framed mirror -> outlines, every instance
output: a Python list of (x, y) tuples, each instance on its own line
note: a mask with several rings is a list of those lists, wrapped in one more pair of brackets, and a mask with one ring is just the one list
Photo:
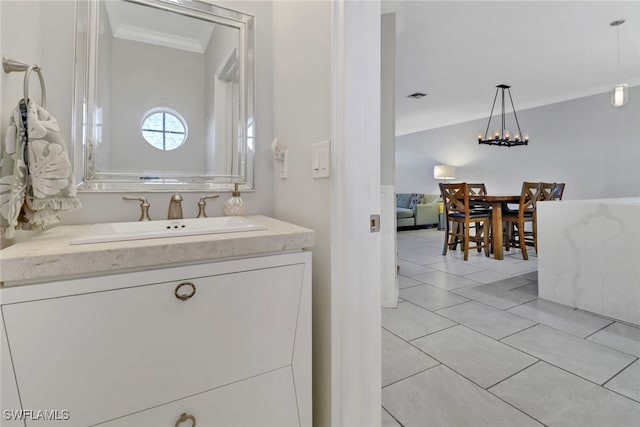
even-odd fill
[(236, 181), (245, 190), (253, 190), (253, 162), (255, 149), (254, 106), (254, 16), (195, 0), (79, 0), (77, 10), (73, 153), (76, 181), (80, 191), (146, 192), (151, 191), (231, 191)]

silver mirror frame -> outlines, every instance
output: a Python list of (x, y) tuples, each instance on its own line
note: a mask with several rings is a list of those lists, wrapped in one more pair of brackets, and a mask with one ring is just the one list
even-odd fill
[[(240, 32), (240, 80), (240, 119), (243, 124), (237, 148), (238, 170), (229, 175), (167, 175), (151, 179), (140, 173), (101, 173), (95, 170), (93, 143), (97, 126), (94, 113), (97, 93), (96, 64), (98, 41), (98, 0), (78, 0), (76, 4), (75, 64), (72, 135), (73, 165), (78, 191), (87, 192), (225, 192), (232, 191), (235, 183), (239, 183), (239, 188), (244, 191), (252, 191), (254, 187), (255, 123), (255, 61), (255, 18), (250, 15), (197, 0), (122, 0), (238, 28)], [(253, 134), (251, 144), (248, 138), (249, 131)]]

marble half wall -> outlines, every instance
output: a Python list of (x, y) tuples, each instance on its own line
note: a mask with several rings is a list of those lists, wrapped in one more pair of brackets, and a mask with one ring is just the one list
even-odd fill
[(640, 197), (591, 200), (573, 200), (542, 202), (538, 203), (538, 242), (539, 294), (541, 298), (635, 324), (640, 326)]

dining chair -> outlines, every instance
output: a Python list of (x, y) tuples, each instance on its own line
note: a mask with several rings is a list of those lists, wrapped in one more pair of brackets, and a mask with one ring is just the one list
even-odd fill
[(565, 186), (565, 183), (556, 183), (554, 188), (553, 195), (553, 199), (551, 200), (562, 200), (564, 190)]
[(467, 188), (470, 196), (471, 195), (485, 195), (487, 194), (486, 185), (483, 183), (467, 183)]
[[(482, 195), (487, 195), (487, 191), (485, 183), (467, 183), (467, 188), (469, 196)], [(479, 210), (487, 212), (490, 211), (490, 207), (484, 204), (478, 203), (471, 201), (471, 206), (472, 210), (477, 211)]]
[(539, 200), (545, 201), (550, 200), (554, 200), (554, 193), (556, 184), (554, 183), (549, 183), (541, 182), (540, 185), (540, 198)]
[[(517, 213), (509, 211), (503, 213), (503, 222), (506, 233), (504, 240), (505, 250), (508, 251), (512, 247), (520, 248), (524, 260), (528, 260), (526, 245), (533, 246), (537, 253), (537, 227), (536, 204), (541, 196), (542, 183), (536, 182), (523, 182)], [(525, 226), (529, 222), (531, 226), (531, 230), (525, 230)]]
[[(468, 194), (471, 196), (478, 195), (487, 195), (487, 191), (485, 183), (467, 183)], [(491, 207), (484, 204), (472, 201), (470, 202), (472, 213), (481, 213), (490, 214), (491, 210)], [(490, 245), (491, 243), (491, 223), (489, 223), (489, 227), (487, 231)], [(475, 226), (477, 230), (480, 226), (480, 223), (476, 221)], [(478, 248), (478, 252), (480, 252), (480, 248)], [(479, 233), (475, 235), (480, 236)]]
[[(483, 183), (467, 183), (468, 192), (470, 196), (479, 195), (487, 195), (486, 185)], [(482, 204), (474, 203), (470, 206), (473, 211), (482, 210), (486, 212), (490, 212), (490, 207)]]
[[(469, 249), (479, 249), (484, 248), (486, 257), (489, 257), (489, 245), (488, 236), (490, 220), (490, 214), (485, 212), (474, 213), (470, 207), (469, 200), (469, 191), (466, 183), (455, 183), (449, 184), (439, 183), (442, 196), (445, 214), (445, 237), (442, 255), (446, 255), (447, 251), (450, 246), (455, 247), (460, 241), (464, 252), (464, 261), (468, 260), (468, 255)], [(470, 224), (472, 222), (482, 226), (475, 228), (475, 234), (470, 237)], [(474, 242), (475, 246), (470, 246), (470, 242)]]

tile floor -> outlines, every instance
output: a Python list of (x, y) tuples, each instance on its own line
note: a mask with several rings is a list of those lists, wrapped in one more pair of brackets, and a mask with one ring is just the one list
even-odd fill
[(397, 309), (382, 309), (382, 383), (382, 426), (467, 426), (514, 427), (525, 426), (640, 427), (640, 327), (618, 322), (537, 298), (537, 259), (533, 250), (529, 251), (530, 260), (522, 260), (520, 252), (511, 250), (501, 262), (472, 251), (467, 262), (463, 261), (459, 251), (450, 251), (444, 258), (441, 253), (444, 236), (442, 231), (429, 229), (398, 232), (398, 246), (400, 273), (400, 301)]

